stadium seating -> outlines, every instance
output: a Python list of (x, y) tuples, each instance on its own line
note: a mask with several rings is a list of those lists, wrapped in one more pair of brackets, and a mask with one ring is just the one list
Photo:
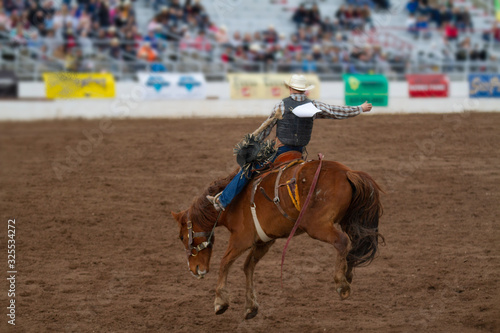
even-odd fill
[[(223, 79), (226, 72), (250, 71), (285, 72), (294, 71), (317, 72), (325, 79), (339, 79), (343, 73), (383, 73), (393, 78), (402, 79), (407, 72), (448, 72), (452, 78), (462, 78), (470, 71), (499, 71), (498, 46), (500, 42), (500, 28), (494, 28), (493, 7), (485, 0), (456, 0), (451, 10), (469, 13), (472, 29), (462, 29), (456, 40), (443, 40), (443, 34), (455, 32), (447, 28), (439, 29), (411, 1), (393, 2), (366, 0), (348, 0), (342, 3), (330, 1), (270, 0), (245, 1), (241, 0), (190, 1), (164, 0), (111, 1), (108, 9), (102, 6), (103, 0), (66, 0), (55, 9), (51, 0), (32, 0), (26, 8), (19, 8), (19, 3), (11, 0), (2, 0), (0, 10), (0, 68), (14, 70), (21, 79), (39, 80), (43, 71), (110, 71), (119, 80), (134, 80), (139, 70), (203, 71), (209, 79)], [(317, 5), (318, 13), (315, 17), (322, 22), (321, 27), (295, 20), (295, 13), (302, 4), (307, 11)], [(409, 13), (413, 7), (418, 15), (418, 28), (409, 28), (412, 19)], [(352, 15), (351, 8), (358, 12), (346, 25), (342, 18)], [(344, 14), (339, 14), (341, 5), (348, 9)], [(442, 1), (427, 0), (433, 5), (439, 5)], [(62, 21), (65, 27), (57, 27)]]

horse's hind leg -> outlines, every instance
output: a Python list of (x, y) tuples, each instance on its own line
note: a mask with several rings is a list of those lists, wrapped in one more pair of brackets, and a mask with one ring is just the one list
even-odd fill
[(244, 270), (246, 277), (246, 306), (245, 319), (251, 319), (257, 315), (259, 306), (256, 300), (256, 295), (254, 287), (254, 283), (253, 279), (255, 266), (259, 261), (268, 251), (270, 247), (274, 244), (274, 240), (264, 244), (257, 244), (252, 247), (252, 249), (246, 259), (244, 266)]
[[(327, 222), (320, 224), (311, 224), (306, 227), (306, 231), (311, 237), (333, 245), (337, 252), (334, 279), (336, 289), (342, 300), (343, 300), (349, 297), (351, 289), (349, 280), (352, 280), (352, 272), (348, 272), (347, 260), (346, 259), (349, 248), (349, 238), (345, 233), (335, 228), (331, 222)], [(345, 275), (349, 273), (347, 277)]]

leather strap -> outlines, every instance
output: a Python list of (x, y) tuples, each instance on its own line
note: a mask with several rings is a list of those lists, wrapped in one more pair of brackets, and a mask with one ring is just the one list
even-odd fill
[(320, 153), (318, 156), (319, 160), (319, 164), (315, 174), (309, 191), (303, 206), (293, 228), (290, 233), (282, 253), (281, 272), (281, 283), (283, 288), (282, 272), (283, 274), (283, 266), (285, 258), (286, 251), (289, 243), (291, 239), (295, 233), (299, 225), (312, 197), (317, 184), (322, 166), (324, 155)]
[(280, 168), (280, 169), (276, 178), (275, 185), (274, 196), (275, 194), (273, 201), (283, 216), (292, 221), (295, 222), (296, 220), (288, 215), (283, 209), (280, 204), (279, 191), (280, 184), (279, 183), (283, 172), (286, 168), (285, 166), (284, 168)]
[(254, 200), (256, 191), (258, 187), (263, 179), (264, 178), (260, 178), (255, 181), (254, 182), (251, 195), (251, 203), (250, 207), (253, 220), (257, 233), (260, 239), (264, 242), (268, 242), (272, 240), (273, 239), (267, 236), (267, 235), (262, 228), (257, 216), (256, 210), (256, 206)]

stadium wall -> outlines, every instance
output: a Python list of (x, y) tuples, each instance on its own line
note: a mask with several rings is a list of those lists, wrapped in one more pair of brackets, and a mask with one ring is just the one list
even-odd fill
[[(277, 100), (230, 100), (229, 83), (207, 83), (207, 100), (160, 100), (162, 101), (141, 100), (141, 88), (136, 82), (117, 82), (116, 87), (116, 99), (50, 100), (45, 100), (45, 83), (35, 82), (27, 83), (21, 82), (19, 88), (19, 100), (0, 100), (0, 120), (38, 120), (47, 119), (120, 117), (141, 118), (229, 117), (242, 117), (267, 116)], [(442, 113), (472, 111), (494, 112), (499, 110), (499, 100), (486, 98), (476, 99), (468, 99), (468, 82), (450, 82), (450, 98), (408, 98), (408, 82), (391, 82), (389, 86), (389, 107), (375, 107), (371, 114), (390, 113)], [(326, 82), (321, 84), (321, 100), (326, 103), (344, 105), (344, 82)]]

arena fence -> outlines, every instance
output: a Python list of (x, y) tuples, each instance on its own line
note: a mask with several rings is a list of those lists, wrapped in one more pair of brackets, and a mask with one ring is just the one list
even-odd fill
[[(475, 60), (468, 55), (462, 61), (424, 57), (383, 59), (367, 62), (352, 60), (348, 62), (333, 62), (322, 60), (309, 62), (279, 59), (275, 61), (260, 61), (238, 60), (227, 62), (221, 61), (221, 55), (226, 47), (222, 45), (212, 44), (193, 45), (176, 42), (159, 42), (159, 58), (152, 62), (137, 58), (136, 54), (121, 52), (118, 58), (112, 56), (109, 51), (109, 45), (104, 45), (99, 41), (93, 41), (91, 48), (84, 50), (80, 47), (68, 50), (61, 56), (49, 55), (36, 46), (15, 45), (7, 43), (0, 43), (0, 69), (14, 71), (20, 80), (41, 81), (43, 72), (63, 71), (86, 72), (111, 72), (117, 80), (137, 80), (137, 71), (198, 72), (204, 73), (208, 80), (225, 80), (227, 73), (253, 72), (258, 73), (279, 73), (302, 72), (317, 73), (322, 80), (340, 80), (344, 74), (384, 74), (391, 80), (405, 80), (406, 74), (419, 73), (443, 73), (448, 75), (451, 80), (466, 80), (470, 73), (483, 72), (500, 73), (500, 61), (496, 60), (483, 61)], [(65, 44), (59, 43), (54, 48), (65, 48)]]

